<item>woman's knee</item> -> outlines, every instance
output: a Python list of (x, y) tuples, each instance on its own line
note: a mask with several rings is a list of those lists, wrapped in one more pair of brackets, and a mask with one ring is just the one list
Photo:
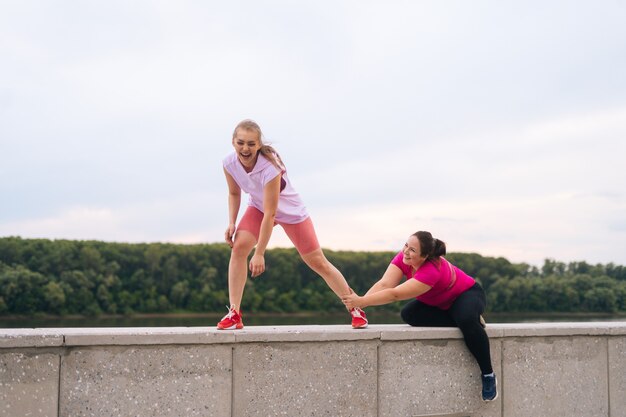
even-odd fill
[(323, 275), (330, 272), (333, 267), (320, 250), (306, 255), (303, 255), (302, 258), (309, 267), (315, 271)]
[(402, 308), (402, 309), (400, 313), (401, 319), (406, 323), (412, 326), (417, 326), (418, 324), (417, 320), (416, 319), (415, 309), (413, 307), (411, 303), (406, 305)]
[(231, 256), (236, 257), (242, 257), (247, 258), (256, 243), (256, 240), (252, 234), (247, 232), (238, 232), (235, 238), (231, 253)]

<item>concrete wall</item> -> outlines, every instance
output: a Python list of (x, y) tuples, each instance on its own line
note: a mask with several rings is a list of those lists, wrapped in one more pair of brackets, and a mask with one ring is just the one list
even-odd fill
[(207, 328), (0, 329), (0, 416), (12, 417), (35, 416), (140, 416), (356, 416), (469, 416), (500, 417), (535, 416), (626, 417), (626, 322), (590, 323), (488, 324), (494, 368), (498, 376), (500, 397), (493, 403), (483, 403), (480, 399), (480, 371), (464, 345), (459, 329), (448, 328), (413, 328), (403, 325), (371, 325), (367, 330), (352, 330), (349, 326), (247, 327), (241, 331), (218, 331)]

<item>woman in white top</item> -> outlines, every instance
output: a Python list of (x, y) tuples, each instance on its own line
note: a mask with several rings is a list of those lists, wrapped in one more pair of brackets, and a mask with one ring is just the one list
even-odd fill
[[(264, 255), (275, 224), (281, 225), (306, 264), (323, 278), (336, 295), (340, 298), (351, 291), (342, 273), (326, 259), (318, 242), (312, 222), (301, 199), (290, 183), (282, 160), (273, 148), (262, 141), (263, 136), (259, 125), (251, 120), (244, 120), (238, 124), (233, 133), (232, 143), (235, 151), (226, 157), (223, 162), (228, 189), (229, 224), (225, 234), (225, 241), (232, 247), (228, 278), (230, 307), (228, 313), (217, 325), (217, 329), (243, 329), (243, 324), (240, 309), (248, 268), (253, 278), (265, 271)], [(350, 310), (352, 317), (352, 328), (366, 328), (368, 323), (363, 311), (357, 307)], [(241, 202), (241, 190), (249, 194), (248, 207), (238, 225), (235, 226)], [(248, 265), (247, 258), (254, 247), (256, 249)]]

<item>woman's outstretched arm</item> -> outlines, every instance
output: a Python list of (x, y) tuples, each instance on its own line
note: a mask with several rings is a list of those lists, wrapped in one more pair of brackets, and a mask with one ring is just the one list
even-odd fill
[(394, 288), (401, 282), (403, 275), (402, 271), (395, 264), (390, 264), (385, 272), (379, 281), (378, 281), (367, 291), (366, 295), (370, 294), (389, 288)]
[(409, 279), (404, 283), (395, 287), (383, 289), (373, 293), (369, 293), (361, 297), (354, 293), (349, 294), (342, 297), (342, 302), (349, 308), (359, 307), (364, 308), (370, 306), (387, 304), (392, 302), (414, 298), (430, 290), (431, 287), (415, 279)]

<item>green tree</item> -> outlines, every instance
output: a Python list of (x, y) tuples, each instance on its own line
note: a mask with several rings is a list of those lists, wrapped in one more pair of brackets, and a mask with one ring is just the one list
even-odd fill
[(90, 277), (81, 271), (66, 271), (61, 274), (59, 283), (65, 294), (65, 305), (68, 312), (74, 314), (87, 314), (87, 308), (91, 305), (91, 315), (94, 315), (97, 310), (93, 304), (97, 304), (94, 295), (95, 282)]
[(583, 305), (588, 311), (601, 312), (617, 312), (617, 301), (616, 294), (608, 288), (596, 287), (585, 292), (583, 296)]
[(44, 297), (47, 307), (47, 311), (58, 314), (64, 312), (65, 303), (65, 299), (66, 301), (64, 290), (60, 284), (56, 282), (50, 281), (44, 287)]
[(4, 299), (8, 312), (15, 314), (32, 314), (41, 311), (45, 311), (43, 288), (46, 282), (45, 277), (41, 274), (30, 270), (20, 265), (14, 268), (10, 267), (4, 267), (0, 269), (0, 296)]
[[(228, 303), (228, 266), (231, 249), (225, 244), (180, 245), (156, 243), (135, 244), (8, 237), (0, 239), (0, 314), (32, 314), (36, 313), (83, 314), (150, 312), (168, 312), (174, 309), (221, 312)], [(615, 264), (593, 265), (584, 262), (563, 263), (548, 258), (540, 269), (526, 264), (514, 264), (503, 258), (484, 257), (475, 253), (449, 253), (447, 258), (481, 283), (486, 290), (489, 310), (494, 311), (626, 311), (626, 268)], [(247, 281), (243, 301), (245, 310), (250, 312), (343, 311), (344, 307), (322, 278), (304, 264), (295, 249), (271, 249), (266, 252), (266, 272), (259, 278)], [(397, 251), (374, 252), (335, 251), (325, 250), (327, 257), (345, 276), (351, 288), (361, 295), (381, 277)], [(376, 308), (397, 310), (399, 305), (387, 305)]]
[(104, 261), (99, 251), (95, 248), (91, 246), (84, 246), (80, 252), (80, 257), (82, 270), (86, 271), (89, 270), (99, 273), (103, 272), (104, 266)]
[(117, 314), (117, 305), (114, 300), (113, 296), (105, 284), (100, 284), (97, 289), (96, 293), (96, 297), (99, 305), (101, 309), (107, 313), (113, 314)]
[(189, 289), (189, 283), (186, 281), (181, 281), (173, 285), (171, 291), (170, 295), (170, 299), (173, 305), (177, 307), (182, 308), (186, 307), (190, 292)]

